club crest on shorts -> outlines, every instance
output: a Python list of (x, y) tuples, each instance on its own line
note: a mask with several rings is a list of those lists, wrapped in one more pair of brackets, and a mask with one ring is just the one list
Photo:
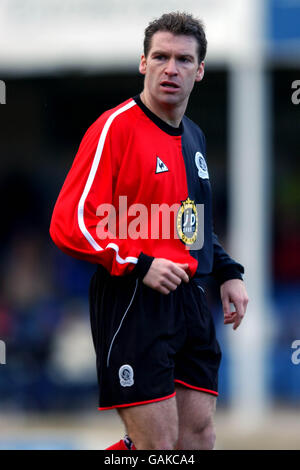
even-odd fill
[(194, 201), (188, 198), (182, 202), (177, 214), (177, 218), (176, 223), (178, 236), (182, 242), (188, 245), (194, 244), (197, 238), (198, 224), (198, 218), (197, 209)]
[(123, 365), (122, 365), (119, 370), (119, 377), (121, 386), (125, 387), (129, 387), (133, 385), (134, 383), (134, 375), (133, 370), (131, 366), (127, 364)]
[(201, 152), (196, 152), (195, 157), (195, 163), (197, 167), (198, 171), (198, 176), (203, 179), (209, 179), (209, 177), (207, 165), (204, 157)]

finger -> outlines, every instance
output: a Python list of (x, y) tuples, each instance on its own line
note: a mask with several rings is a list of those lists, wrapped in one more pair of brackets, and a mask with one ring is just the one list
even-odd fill
[(241, 323), (243, 319), (244, 315), (237, 315), (235, 321), (233, 328), (235, 331)]
[(184, 282), (189, 282), (189, 277), (185, 269), (188, 269), (188, 264), (184, 264), (184, 265), (177, 263), (173, 265), (173, 273), (180, 277)]
[(170, 292), (169, 288), (168, 290), (164, 285), (160, 285), (154, 290), (156, 290), (161, 293), (165, 295), (168, 295)]
[(189, 268), (189, 264), (187, 263), (182, 263), (184, 264), (180, 263), (175, 263), (175, 264), (185, 270), (187, 270)]
[(236, 302), (234, 303), (236, 310), (236, 320), (233, 327), (234, 330), (238, 328), (239, 324), (240, 325), (245, 313), (245, 311), (244, 302), (242, 301), (240, 302)]
[(172, 291), (177, 290), (175, 289), (179, 286), (178, 285), (168, 280), (168, 278), (164, 278), (160, 284), (162, 286), (167, 289), (169, 290), (167, 291)]
[(239, 326), (241, 323), (242, 319), (243, 318), (239, 317), (235, 320), (233, 327), (233, 330), (236, 330)]
[(233, 312), (227, 313), (224, 314), (224, 318), (229, 318), (234, 316), (234, 314), (235, 316), (237, 312), (235, 311), (231, 311)]
[(170, 272), (166, 274), (166, 278), (173, 283), (177, 285), (177, 286), (181, 284), (182, 280), (180, 277), (175, 274), (171, 272)]
[(231, 321), (227, 320), (228, 323), (232, 323), (234, 324), (233, 326), (233, 330), (236, 330), (238, 328), (242, 321), (243, 317), (244, 316), (241, 316), (237, 314), (234, 316), (235, 317), (229, 320)]
[(227, 324), (234, 323), (236, 319), (235, 316), (236, 315), (228, 315), (230, 316), (225, 316), (224, 319), (224, 324)]
[(229, 316), (231, 315), (230, 306), (229, 298), (228, 297), (224, 297), (222, 300), (222, 305), (224, 314), (224, 318)]

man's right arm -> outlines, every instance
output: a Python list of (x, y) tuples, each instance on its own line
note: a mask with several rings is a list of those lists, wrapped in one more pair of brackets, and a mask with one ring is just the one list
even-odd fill
[[(150, 267), (152, 261), (151, 257), (143, 256), (139, 240), (119, 239), (116, 234), (108, 231), (100, 221), (99, 208), (111, 208), (112, 216), (115, 209), (113, 205), (113, 182), (118, 166), (115, 161), (116, 155), (122, 155), (122, 147), (126, 147), (124, 132), (119, 132), (118, 126), (107, 125), (108, 117), (104, 114), (87, 131), (81, 143), (76, 156), (62, 188), (54, 208), (50, 229), (50, 234), (53, 241), (63, 252), (74, 257), (97, 264), (103, 265), (111, 275), (121, 276), (127, 274), (136, 268), (142, 279)], [(105, 237), (102, 236), (105, 230)]]

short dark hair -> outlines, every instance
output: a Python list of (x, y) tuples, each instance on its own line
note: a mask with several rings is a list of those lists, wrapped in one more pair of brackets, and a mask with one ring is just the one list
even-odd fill
[(170, 12), (172, 13), (167, 13), (149, 23), (149, 24), (145, 30), (144, 43), (144, 55), (147, 56), (151, 47), (151, 39), (154, 34), (159, 31), (166, 31), (176, 35), (183, 35), (192, 36), (197, 40), (198, 46), (198, 57), (199, 63), (203, 61), (206, 55), (207, 47), (207, 42), (204, 29), (204, 26), (201, 20), (195, 18), (190, 14), (178, 12)]

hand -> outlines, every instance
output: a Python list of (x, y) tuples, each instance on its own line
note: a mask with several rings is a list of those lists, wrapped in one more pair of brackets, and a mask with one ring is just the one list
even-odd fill
[(160, 258), (155, 258), (152, 263), (147, 273), (143, 279), (143, 283), (148, 286), (158, 291), (163, 294), (168, 294), (176, 289), (180, 285), (182, 281), (189, 282), (189, 277), (187, 273), (189, 266), (187, 263), (185, 264), (176, 263), (166, 259)]
[[(233, 279), (227, 281), (222, 284), (220, 289), (221, 297), (222, 304), (224, 313), (224, 324), (234, 323), (233, 328), (235, 331), (240, 324), (246, 312), (247, 305), (249, 300), (245, 286), (243, 281), (239, 279)], [(230, 303), (233, 303), (235, 307), (235, 311), (230, 313)]]

